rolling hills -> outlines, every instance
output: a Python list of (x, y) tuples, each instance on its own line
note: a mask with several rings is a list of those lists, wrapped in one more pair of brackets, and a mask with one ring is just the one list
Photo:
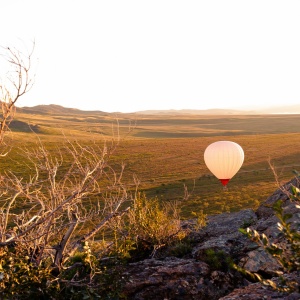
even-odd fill
[(131, 137), (144, 138), (175, 138), (213, 136), (229, 136), (259, 134), (292, 133), (296, 133), (300, 131), (299, 115), (295, 114), (241, 114), (237, 110), (235, 115), (231, 113), (234, 111), (223, 110), (197, 111), (188, 110), (187, 113), (175, 111), (157, 112), (123, 113), (107, 113), (100, 111), (86, 111), (54, 105), (42, 105), (30, 108), (26, 107), (17, 109), (16, 122), (11, 125), (13, 130), (28, 130), (25, 126), (39, 126), (39, 133), (49, 133), (60, 132), (63, 130), (71, 130), (83, 133), (90, 132), (110, 135), (112, 124), (117, 124), (124, 134), (134, 127), (130, 134)]
[[(139, 190), (144, 192), (150, 197), (157, 197), (163, 201), (179, 201), (183, 218), (191, 217), (191, 213), (203, 208), (206, 213), (214, 214), (226, 211), (235, 211), (244, 208), (256, 208), (275, 189), (280, 182), (285, 182), (293, 177), (293, 170), (300, 170), (300, 115), (294, 114), (207, 115), (185, 114), (144, 114), (138, 113), (126, 114), (95, 111), (83, 111), (51, 105), (28, 108), (18, 108), (15, 118), (11, 125), (12, 132), (9, 137), (13, 148), (9, 157), (1, 161), (0, 169), (10, 168), (22, 174), (22, 168), (11, 162), (21, 161), (18, 149), (24, 147), (35, 147), (37, 138), (54, 151), (66, 139), (79, 141), (81, 143), (98, 143), (112, 139), (120, 141), (112, 159), (112, 166), (118, 170), (123, 162), (125, 164), (124, 183), (129, 190), (134, 189), (134, 177), (140, 178)], [(220, 184), (208, 170), (203, 159), (203, 154), (206, 147), (215, 140), (231, 140), (240, 144), (245, 152), (245, 161), (240, 171), (230, 182), (228, 191), (223, 191)], [(270, 164), (274, 165), (277, 175), (273, 174)]]

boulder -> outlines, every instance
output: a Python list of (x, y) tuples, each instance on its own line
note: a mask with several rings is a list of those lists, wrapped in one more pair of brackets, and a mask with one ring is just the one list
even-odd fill
[[(269, 286), (264, 285), (260, 283), (254, 283), (245, 287), (237, 289), (228, 295), (220, 298), (219, 300), (241, 300), (239, 299), (247, 300), (251, 300), (264, 299), (268, 300), (273, 299), (296, 300), (300, 300), (300, 292), (298, 291), (290, 293), (286, 292), (281, 292), (276, 290)], [(300, 274), (295, 273), (289, 274), (284, 275), (284, 278), (290, 281), (293, 281), (300, 286)], [(271, 278), (277, 284), (279, 284), (279, 278)]]
[[(265, 234), (274, 243), (286, 243), (278, 227), (278, 219), (275, 215), (272, 207), (277, 200), (282, 199), (284, 212), (291, 214), (290, 222), (292, 227), (300, 232), (300, 206), (290, 198), (290, 189), (291, 185), (299, 187), (299, 178), (295, 178), (276, 191), (255, 211), (250, 209), (210, 216), (206, 227), (199, 230), (193, 230), (195, 220), (191, 220), (182, 222), (182, 227), (190, 230), (189, 239), (192, 245), (188, 253), (183, 257), (169, 257), (167, 250), (158, 258), (147, 259), (131, 263), (127, 266), (123, 275), (126, 281), (123, 292), (127, 299), (141, 300), (148, 299), (162, 300), (173, 299), (187, 300), (198, 299), (220, 299), (224, 300), (243, 299), (286, 299), (291, 300), (300, 299), (298, 291), (290, 294), (277, 291), (260, 283), (252, 283), (250, 278), (245, 276), (231, 268), (229, 264), (234, 263), (246, 271), (258, 273), (264, 278), (279, 282), (278, 271), (284, 271), (278, 262), (261, 247), (239, 232), (239, 229), (249, 227)], [(281, 273), (289, 280), (294, 279), (300, 286), (299, 273), (289, 274)]]
[(215, 271), (211, 271), (210, 267), (205, 263), (194, 259), (183, 259), (174, 257), (170, 257), (162, 260), (152, 259), (147, 259), (143, 261), (129, 264), (123, 276), (128, 279), (124, 289), (124, 293), (128, 299), (141, 300), (152, 299), (159, 300), (174, 299), (178, 300), (207, 299), (218, 299), (222, 296), (226, 295), (236, 287), (242, 285), (243, 280), (242, 276), (228, 272)]
[(253, 210), (248, 209), (233, 213), (225, 213), (208, 217), (208, 225), (198, 232), (198, 238), (197, 236), (198, 244), (194, 248), (192, 252), (194, 258), (201, 260), (201, 258), (209, 248), (217, 252), (221, 251), (229, 255), (234, 259), (240, 259), (250, 250), (258, 248), (258, 245), (249, 240), (246, 236), (239, 232), (239, 228), (244, 228), (257, 223), (257, 216)]
[(291, 190), (291, 186), (295, 187), (300, 188), (300, 179), (299, 177), (295, 177), (294, 179), (283, 185), (278, 189), (269, 197), (267, 198), (265, 202), (260, 205), (256, 212), (258, 219), (265, 220), (273, 216), (274, 214), (273, 208), (272, 208), (276, 201), (281, 200), (283, 201), (283, 207), (287, 208), (287, 210), (292, 201), (290, 200)]

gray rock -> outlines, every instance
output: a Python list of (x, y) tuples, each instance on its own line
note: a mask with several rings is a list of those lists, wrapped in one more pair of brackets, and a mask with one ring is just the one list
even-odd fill
[[(185, 258), (165, 257), (161, 260), (155, 259), (149, 259), (129, 264), (123, 274), (127, 281), (124, 288), (123, 292), (127, 299), (142, 300), (151, 299), (160, 300), (174, 299), (187, 300), (200, 299), (221, 300), (246, 299), (250, 300), (265, 299), (285, 299), (289, 300), (300, 299), (298, 291), (291, 294), (281, 293), (260, 283), (251, 283), (239, 273), (226, 266), (226, 259), (224, 264), (217, 260), (228, 256), (238, 265), (248, 271), (258, 273), (269, 278), (276, 275), (282, 268), (274, 258), (258, 245), (239, 232), (239, 228), (245, 228), (249, 227), (265, 234), (271, 242), (286, 243), (277, 225), (278, 220), (272, 207), (277, 200), (282, 199), (284, 212), (292, 215), (289, 221), (293, 229), (300, 230), (300, 207), (288, 197), (291, 185), (299, 187), (299, 179), (295, 178), (276, 191), (255, 211), (248, 209), (233, 213), (226, 213), (209, 217), (207, 226), (197, 231), (192, 230), (193, 220), (182, 222), (182, 226), (191, 230), (189, 237), (192, 242), (192, 248)], [(288, 279), (293, 279), (300, 285), (299, 274), (282, 274)], [(221, 253), (222, 255), (211, 258), (208, 253)], [(278, 277), (274, 277), (274, 281), (279, 281)]]
[(251, 251), (246, 254), (248, 255), (241, 259), (239, 263), (239, 265), (248, 271), (254, 273), (262, 273), (271, 275), (275, 276), (278, 274), (277, 272), (282, 270), (282, 267), (278, 263), (271, 255), (267, 253), (261, 247), (256, 250)]
[(211, 271), (209, 267), (206, 263), (192, 259), (183, 259), (172, 257), (163, 260), (149, 259), (139, 262), (130, 264), (124, 274), (127, 279), (127, 282), (124, 288), (124, 293), (128, 299), (140, 300), (153, 299), (157, 300), (172, 299), (184, 300), (199, 299), (217, 299), (233, 290), (236, 286), (240, 286), (243, 280), (242, 277), (235, 278), (233, 274), (219, 271)]
[(198, 238), (199, 242), (192, 252), (194, 258), (201, 260), (201, 257), (205, 254), (205, 250), (212, 249), (217, 252), (222, 251), (230, 256), (234, 259), (243, 257), (248, 251), (258, 248), (257, 244), (253, 243), (249, 239), (239, 232), (239, 228), (245, 228), (257, 222), (257, 217), (253, 210), (248, 209), (233, 213), (226, 213), (209, 217), (207, 226), (198, 233)]
[[(238, 300), (242, 299), (244, 300), (248, 300), (267, 299), (265, 300), (273, 299), (296, 300), (300, 300), (300, 293), (298, 292), (289, 293), (285, 292), (282, 292), (275, 290), (269, 286), (264, 285), (260, 283), (254, 283), (242, 288), (234, 290), (233, 292), (228, 295), (221, 298), (218, 300)], [(295, 273), (289, 274), (284, 275), (284, 278), (290, 281), (295, 281), (300, 287), (300, 274)], [(271, 278), (277, 284), (279, 284), (279, 278)]]
[(258, 219), (268, 219), (268, 218), (273, 216), (274, 215), (273, 206), (276, 202), (276, 201), (281, 200), (283, 201), (283, 207), (289, 206), (288, 205), (292, 202), (290, 201), (291, 187), (292, 185), (296, 187), (300, 188), (300, 179), (296, 177), (290, 181), (282, 186), (282, 187), (278, 189), (269, 197), (267, 199), (264, 203), (260, 205), (256, 212)]

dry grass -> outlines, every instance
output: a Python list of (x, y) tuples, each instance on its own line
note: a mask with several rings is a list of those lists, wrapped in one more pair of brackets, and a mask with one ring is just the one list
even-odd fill
[[(129, 189), (133, 187), (133, 176), (137, 176), (140, 181), (139, 189), (151, 197), (157, 197), (162, 201), (176, 200), (180, 202), (183, 218), (190, 218), (192, 211), (203, 208), (205, 213), (211, 214), (248, 208), (255, 208), (271, 194), (277, 187), (273, 174), (269, 167), (269, 159), (275, 166), (280, 180), (285, 181), (290, 180), (293, 176), (292, 169), (300, 170), (300, 121), (300, 115), (228, 116), (171, 116), (111, 115), (84, 114), (74, 115), (37, 115), (17, 114), (17, 120), (26, 123), (32, 124), (39, 129), (38, 136), (46, 145), (55, 151), (65, 137), (87, 143), (102, 143), (104, 139), (109, 140), (113, 135), (117, 136), (119, 129), (122, 140), (113, 158), (113, 163), (117, 169), (122, 163), (126, 163), (125, 180)], [(211, 175), (204, 162), (203, 157), (204, 150), (208, 145), (217, 140), (231, 140), (240, 144), (245, 152), (245, 161), (240, 171), (230, 182), (228, 186), (228, 191), (224, 192), (221, 185), (215, 177)], [(9, 156), (0, 159), (0, 169), (5, 170), (10, 168), (21, 174), (22, 170), (19, 147), (34, 147), (35, 134), (14, 129), (10, 137), (13, 148)], [(185, 200), (185, 185), (190, 194)], [(136, 123), (134, 129), (130, 131), (130, 126)]]

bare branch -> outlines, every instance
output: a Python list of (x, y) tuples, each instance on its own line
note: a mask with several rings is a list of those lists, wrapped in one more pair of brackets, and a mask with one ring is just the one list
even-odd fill
[(128, 207), (122, 211), (118, 212), (116, 211), (111, 214), (107, 216), (91, 231), (85, 235), (75, 242), (72, 248), (69, 252), (69, 255), (72, 255), (80, 246), (83, 242), (87, 241), (93, 237), (100, 230), (111, 220), (114, 218), (118, 217), (122, 217), (123, 215), (129, 211), (130, 207)]
[[(4, 135), (9, 129), (9, 125), (13, 119), (16, 109), (15, 105), (19, 98), (28, 92), (32, 87), (34, 83), (34, 76), (31, 75), (32, 61), (32, 57), (34, 50), (35, 46), (35, 42), (33, 42), (32, 51), (26, 54), (21, 52), (15, 48), (5, 47), (1, 47), (4, 52), (1, 56), (10, 64), (11, 70), (8, 77), (9, 86), (2, 83), (0, 83), (0, 108), (1, 112), (0, 123), (0, 144), (3, 143)], [(4, 153), (0, 154), (4, 156)]]
[(76, 213), (74, 212), (72, 212), (72, 218), (69, 229), (67, 231), (63, 237), (59, 245), (58, 245), (54, 261), (55, 266), (59, 267), (60, 269), (64, 251), (68, 242), (78, 223), (78, 217)]

